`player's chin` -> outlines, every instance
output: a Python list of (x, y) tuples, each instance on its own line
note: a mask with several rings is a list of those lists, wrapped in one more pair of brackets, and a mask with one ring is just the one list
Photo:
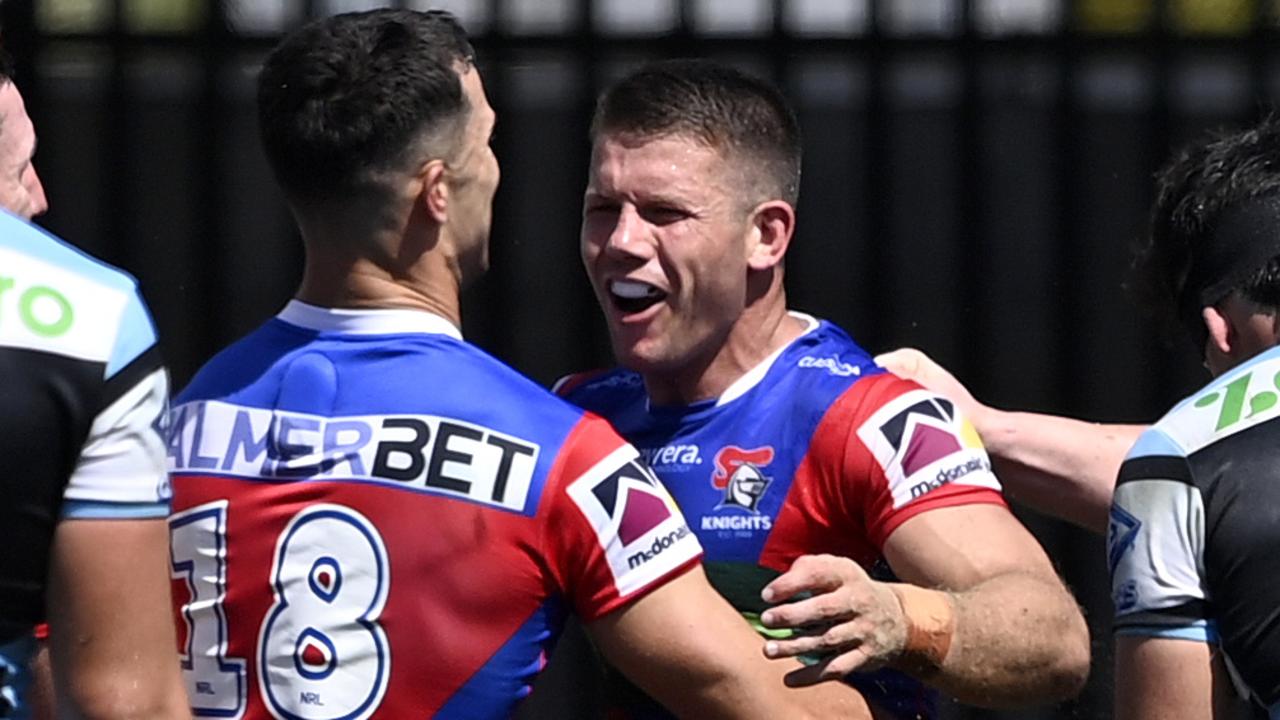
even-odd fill
[(614, 354), (618, 364), (642, 374), (650, 373), (662, 370), (664, 355), (662, 345), (658, 339), (648, 337), (630, 328), (621, 328), (612, 333)]

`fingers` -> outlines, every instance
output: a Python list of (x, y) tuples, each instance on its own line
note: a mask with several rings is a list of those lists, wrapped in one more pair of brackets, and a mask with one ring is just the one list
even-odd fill
[(761, 623), (770, 628), (803, 628), (820, 625), (827, 625), (849, 619), (857, 614), (842, 593), (825, 593), (808, 599), (771, 608), (762, 613), (760, 617)]
[(913, 377), (920, 368), (922, 363), (928, 357), (921, 351), (914, 348), (901, 348), (878, 355), (873, 359), (877, 364), (893, 373), (903, 377)]
[(834, 656), (826, 658), (815, 664), (806, 666), (790, 672), (784, 676), (784, 682), (789, 687), (803, 687), (831, 680), (840, 680), (850, 673), (860, 669), (869, 669), (868, 664), (869, 658), (859, 648)]
[(772, 639), (765, 642), (764, 653), (770, 659), (808, 655), (813, 656), (823, 656), (843, 650), (847, 650), (858, 647), (861, 643), (861, 637), (850, 625), (823, 626), (818, 632), (797, 634), (785, 639)]
[(833, 591), (847, 582), (856, 581), (866, 577), (865, 572), (851, 560), (828, 555), (806, 555), (797, 559), (788, 571), (776, 578), (763, 589), (761, 595), (763, 600), (768, 603), (784, 602), (801, 592), (822, 593)]

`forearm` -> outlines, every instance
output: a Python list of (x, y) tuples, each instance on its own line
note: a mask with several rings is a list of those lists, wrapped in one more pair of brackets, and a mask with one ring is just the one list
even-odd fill
[(1098, 424), (1059, 416), (985, 408), (977, 412), (972, 419), (994, 462), (996, 473), (1010, 496), (1040, 512), (1063, 519), (1098, 533), (1105, 533), (1114, 484), (1121, 462), (1145, 427), (1140, 425)]
[(167, 575), (167, 525), (163, 519), (143, 520), (70, 520), (61, 522), (56, 530), (48, 600), (50, 624), (49, 646), (58, 715), (89, 718), (191, 718), (191, 714), (181, 682)]
[(939, 593), (955, 615), (949, 647), (940, 665), (929, 662), (918, 651), (904, 653), (894, 664), (966, 703), (991, 708), (1023, 706), (1069, 698), (1079, 692), (1087, 677), (1089, 662), (1089, 632), (1070, 595), (1057, 579), (1034, 573), (1012, 572), (996, 576), (962, 592), (931, 591), (913, 587), (915, 593)]

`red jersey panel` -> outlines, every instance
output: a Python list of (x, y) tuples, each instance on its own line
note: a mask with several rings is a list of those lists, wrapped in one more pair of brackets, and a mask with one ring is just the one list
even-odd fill
[(169, 449), (174, 489), (171, 553), (183, 670), (196, 715), (212, 717), (339, 719), (381, 717), (506, 717), (525, 695), (569, 611), (590, 622), (679, 574), (700, 556), (698, 543), (669, 496), (635, 451), (604, 422), (557, 399), (446, 331), (422, 327), (423, 318), (369, 314), (369, 327), (295, 302), (284, 314), (215, 358), (179, 397), (171, 417)]

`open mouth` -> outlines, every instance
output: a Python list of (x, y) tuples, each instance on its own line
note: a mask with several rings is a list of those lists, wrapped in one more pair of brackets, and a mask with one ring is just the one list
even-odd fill
[(631, 280), (612, 280), (608, 286), (610, 296), (615, 307), (628, 314), (639, 313), (660, 302), (666, 298), (667, 294), (655, 286), (644, 282)]

